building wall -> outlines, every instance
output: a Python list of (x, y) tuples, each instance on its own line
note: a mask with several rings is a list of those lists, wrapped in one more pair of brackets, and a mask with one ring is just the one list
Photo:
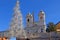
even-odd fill
[(60, 22), (58, 23), (57, 23), (55, 28), (57, 32), (60, 32)]

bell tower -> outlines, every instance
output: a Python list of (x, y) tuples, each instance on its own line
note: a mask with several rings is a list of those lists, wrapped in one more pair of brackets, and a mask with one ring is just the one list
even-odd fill
[(45, 12), (41, 10), (39, 14), (39, 24), (41, 28), (41, 32), (46, 32), (46, 28), (45, 17)]
[(29, 13), (28, 13), (26, 17), (26, 26), (29, 27), (33, 26), (33, 15)]

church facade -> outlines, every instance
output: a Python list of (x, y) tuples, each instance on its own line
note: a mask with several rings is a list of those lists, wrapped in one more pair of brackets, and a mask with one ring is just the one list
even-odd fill
[(45, 33), (46, 31), (46, 26), (45, 19), (45, 15), (44, 11), (40, 11), (38, 15), (39, 19), (36, 23), (34, 20), (34, 15), (29, 13), (27, 14), (26, 19), (26, 28), (25, 29), (28, 36), (30, 35), (34, 36), (32, 35), (39, 34), (41, 32)]

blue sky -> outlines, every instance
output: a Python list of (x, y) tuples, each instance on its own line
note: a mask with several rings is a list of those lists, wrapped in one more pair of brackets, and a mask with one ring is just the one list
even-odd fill
[[(19, 0), (20, 2), (20, 9), (22, 13), (23, 16), (24, 26), (26, 22), (25, 23), (26, 19), (25, 18), (28, 12), (32, 13), (34, 10), (34, 16), (35, 14), (34, 18), (35, 16), (35, 21), (38, 21), (38, 15), (40, 10), (44, 10), (44, 11), (46, 15), (46, 24), (50, 22), (54, 22), (55, 24), (60, 21), (60, 0)], [(8, 29), (10, 24), (13, 12), (13, 9), (16, 3), (16, 0), (0, 0), (0, 31), (4, 31), (4, 30)]]

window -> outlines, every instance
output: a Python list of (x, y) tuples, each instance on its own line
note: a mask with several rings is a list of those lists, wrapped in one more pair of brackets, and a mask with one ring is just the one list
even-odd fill
[(41, 32), (43, 32), (43, 29), (41, 29)]
[(27, 30), (28, 35), (29, 34), (29, 30)]
[(26, 20), (29, 22), (29, 19)]

